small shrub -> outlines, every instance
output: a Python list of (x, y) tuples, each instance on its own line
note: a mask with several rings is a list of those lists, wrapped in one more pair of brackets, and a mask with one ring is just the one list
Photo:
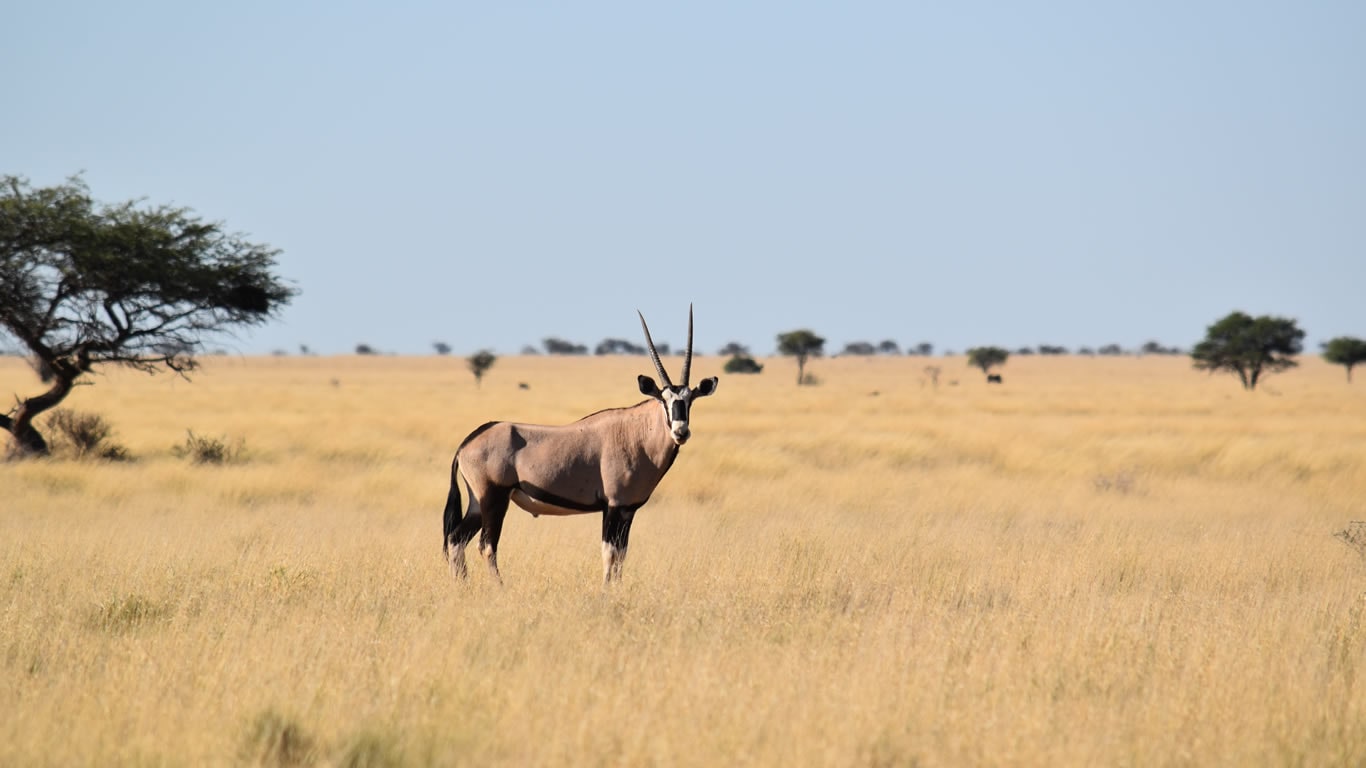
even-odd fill
[(93, 457), (114, 461), (125, 461), (131, 458), (126, 448), (110, 440), (113, 433), (113, 427), (98, 414), (62, 409), (52, 412), (47, 421), (48, 430), (54, 434), (55, 442), (72, 453), (77, 458)]
[(762, 370), (763, 366), (757, 362), (750, 356), (742, 354), (736, 354), (727, 361), (724, 366), (723, 371), (729, 374), (759, 374)]
[(287, 767), (311, 764), (316, 760), (317, 752), (314, 739), (297, 723), (273, 710), (266, 710), (255, 718), (244, 733), (239, 752), (243, 762), (254, 765)]
[(243, 441), (229, 442), (226, 437), (209, 437), (197, 435), (191, 430), (187, 430), (187, 438), (184, 444), (174, 447), (173, 454), (179, 458), (186, 458), (194, 464), (216, 464), (235, 463), (241, 461), (245, 450)]

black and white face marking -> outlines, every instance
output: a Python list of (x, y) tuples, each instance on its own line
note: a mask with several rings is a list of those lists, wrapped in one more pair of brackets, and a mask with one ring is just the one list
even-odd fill
[(639, 380), (641, 392), (660, 401), (664, 409), (664, 415), (669, 427), (671, 437), (676, 445), (682, 446), (691, 436), (689, 421), (691, 406), (696, 398), (707, 396), (715, 391), (718, 381), (716, 377), (705, 379), (694, 389), (684, 386), (670, 386), (660, 389), (650, 377), (640, 375)]

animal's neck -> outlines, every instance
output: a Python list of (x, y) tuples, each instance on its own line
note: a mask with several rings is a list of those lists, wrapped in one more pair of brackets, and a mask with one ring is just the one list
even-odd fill
[(667, 416), (661, 403), (652, 399), (639, 404), (632, 409), (633, 430), (637, 434), (642, 449), (654, 465), (660, 468), (661, 472), (666, 471), (677, 455), (678, 447), (671, 437)]

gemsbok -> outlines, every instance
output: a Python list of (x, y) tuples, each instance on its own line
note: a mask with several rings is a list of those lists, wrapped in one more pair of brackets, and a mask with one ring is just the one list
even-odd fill
[[(691, 435), (689, 419), (693, 401), (716, 392), (718, 377), (705, 378), (694, 388), (690, 387), (693, 333), (692, 309), (690, 305), (687, 342), (681, 369), (681, 384), (674, 385), (664, 368), (642, 313), (638, 311), (649, 353), (663, 386), (647, 375), (638, 375), (638, 388), (648, 399), (633, 406), (599, 411), (568, 425), (552, 426), (492, 421), (477, 428), (460, 443), (451, 466), (451, 484), (444, 512), (444, 549), (454, 578), (465, 579), (468, 574), (464, 550), (477, 531), (480, 535), (479, 547), (495, 580), (501, 583), (496, 554), (509, 501), (535, 516), (602, 513), (602, 552), (604, 585), (620, 578), (635, 513), (647, 502)], [(462, 477), (471, 499), (462, 518), (459, 484)]]

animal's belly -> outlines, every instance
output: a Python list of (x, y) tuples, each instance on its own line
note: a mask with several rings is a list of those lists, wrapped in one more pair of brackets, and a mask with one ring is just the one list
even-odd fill
[(558, 505), (531, 497), (520, 489), (514, 489), (511, 493), (511, 500), (520, 507), (534, 516), (548, 515), (559, 516), (584, 514), (599, 511), (595, 509), (572, 508)]

